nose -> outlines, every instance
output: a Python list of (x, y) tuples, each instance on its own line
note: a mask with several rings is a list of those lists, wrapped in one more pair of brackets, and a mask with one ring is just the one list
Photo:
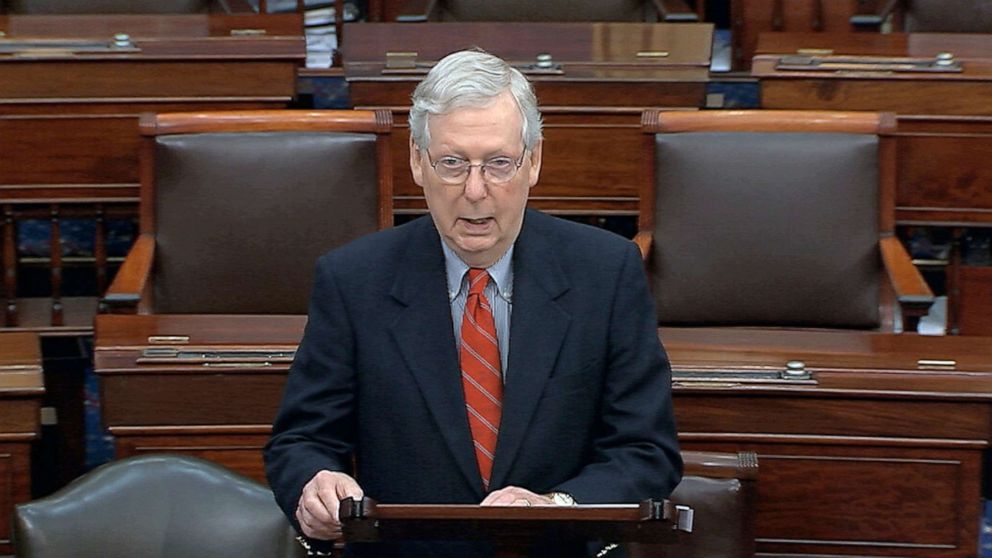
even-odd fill
[(483, 199), (488, 195), (488, 191), (481, 166), (473, 166), (469, 168), (469, 174), (466, 179), (464, 187), (464, 196), (471, 201), (475, 201)]

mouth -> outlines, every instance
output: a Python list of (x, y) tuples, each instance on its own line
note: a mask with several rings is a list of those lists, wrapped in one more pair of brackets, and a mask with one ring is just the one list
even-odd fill
[(488, 223), (492, 218), (490, 217), (485, 217), (481, 218), (474, 218), (476, 219), (468, 218), (460, 218), (464, 221), (470, 224), (475, 225), (483, 225)]
[(459, 219), (463, 226), (469, 232), (483, 233), (488, 231), (494, 221), (493, 217), (473, 218), (463, 218), (465, 217)]

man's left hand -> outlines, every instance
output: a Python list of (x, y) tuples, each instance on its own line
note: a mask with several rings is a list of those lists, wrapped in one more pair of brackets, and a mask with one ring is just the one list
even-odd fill
[(482, 506), (540, 506), (555, 505), (549, 496), (537, 494), (526, 489), (514, 486), (509, 486), (490, 493), (481, 503)]

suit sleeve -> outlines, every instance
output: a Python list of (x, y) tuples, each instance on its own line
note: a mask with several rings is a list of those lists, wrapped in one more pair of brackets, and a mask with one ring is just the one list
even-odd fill
[(592, 457), (576, 476), (558, 486), (557, 490), (569, 493), (580, 503), (634, 502), (649, 498), (666, 498), (682, 478), (682, 464), (677, 439), (671, 392), (671, 372), (669, 362), (657, 334), (657, 319), (639, 253), (631, 242), (625, 251), (613, 294), (609, 317), (607, 359), (600, 406), (601, 412), (592, 446)]
[(350, 319), (334, 277), (334, 270), (330, 256), (324, 256), (318, 262), (315, 284), (311, 298), (308, 323), (286, 381), (282, 402), (273, 426), (272, 435), (264, 450), (267, 477), (280, 506), (297, 529), (295, 510), (304, 486), (319, 470), (350, 472), (355, 433), (355, 396), (354, 337)]

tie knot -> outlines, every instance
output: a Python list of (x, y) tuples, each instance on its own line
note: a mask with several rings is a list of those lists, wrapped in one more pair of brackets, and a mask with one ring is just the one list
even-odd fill
[(482, 294), (490, 279), (488, 272), (484, 269), (478, 268), (470, 268), (468, 272), (469, 282), (469, 294)]

